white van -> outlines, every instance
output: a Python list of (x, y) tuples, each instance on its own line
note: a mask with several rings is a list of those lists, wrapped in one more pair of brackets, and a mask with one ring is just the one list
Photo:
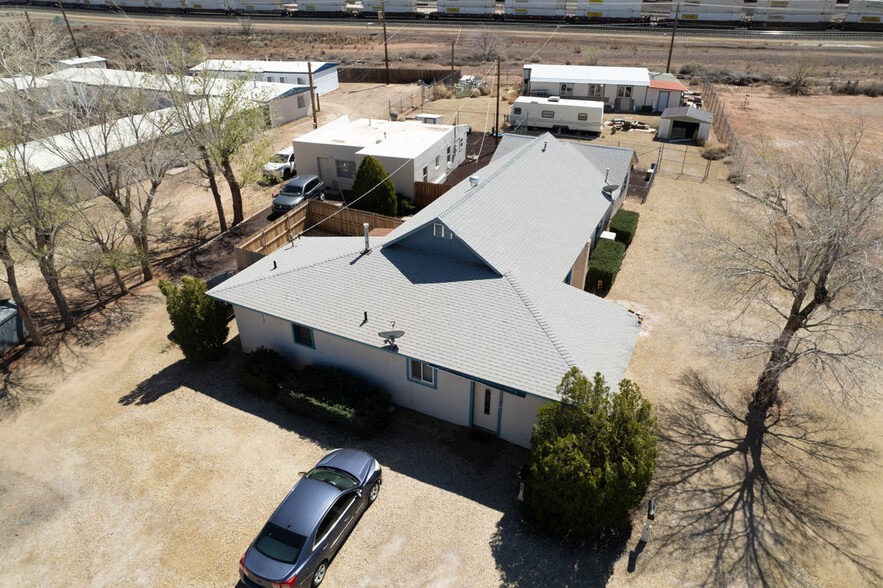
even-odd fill
[(521, 129), (528, 130), (535, 128), (548, 129), (559, 133), (576, 131), (594, 133), (600, 133), (602, 129), (604, 108), (603, 102), (597, 101), (565, 99), (555, 96), (546, 98), (521, 96), (513, 103), (509, 114), (504, 117), (509, 124), (511, 130)]

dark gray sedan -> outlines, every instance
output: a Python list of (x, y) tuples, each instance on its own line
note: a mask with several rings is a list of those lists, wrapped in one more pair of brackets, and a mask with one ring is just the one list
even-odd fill
[(278, 507), (240, 561), (240, 576), (243, 583), (250, 588), (295, 588), (316, 587), (323, 581), (329, 564), (362, 514), (377, 498), (382, 480), (381, 465), (367, 453), (352, 449), (337, 449), (328, 454), (309, 472), (302, 474), (302, 478)]
[(311, 175), (298, 176), (287, 182), (278, 195), (274, 198), (272, 207), (274, 212), (283, 212), (294, 208), (306, 199), (313, 198), (324, 200), (325, 196), (325, 183), (317, 176)]

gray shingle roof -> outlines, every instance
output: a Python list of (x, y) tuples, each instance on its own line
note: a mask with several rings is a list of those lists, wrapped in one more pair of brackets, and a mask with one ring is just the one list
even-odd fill
[(693, 107), (686, 106), (684, 107), (669, 107), (662, 113), (661, 118), (681, 118), (701, 122), (712, 122), (714, 117), (713, 113), (709, 111), (703, 110)]
[[(567, 142), (574, 147), (600, 172), (605, 173), (608, 167), (610, 171), (609, 181), (623, 185), (633, 162), (638, 162), (637, 157), (633, 149), (572, 141)], [(490, 163), (492, 163), (535, 139), (536, 137), (514, 134), (505, 134), (501, 140)]]
[[(365, 242), (359, 237), (303, 238), (265, 258), (210, 291), (212, 297), (381, 349), (383, 345), (376, 332), (388, 329), (391, 320), (406, 334), (397, 341), (399, 354), (425, 361), (442, 369), (529, 394), (557, 400), (554, 390), (569, 367), (577, 366), (590, 375), (598, 370), (612, 383), (623, 377), (640, 329), (635, 316), (622, 307), (563, 283), (564, 277), (606, 207), (592, 188), (603, 186), (603, 176), (569, 144), (541, 137), (482, 169), (479, 186), (458, 185), (386, 237), (372, 238), (372, 252), (361, 254)], [(487, 263), (429, 251), (409, 238), (440, 219), (461, 241)], [(362, 325), (363, 312), (368, 311), (369, 323)]]

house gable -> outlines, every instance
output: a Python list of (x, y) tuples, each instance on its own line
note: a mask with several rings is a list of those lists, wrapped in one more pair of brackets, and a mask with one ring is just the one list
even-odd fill
[(427, 223), (395, 243), (392, 247), (403, 247), (456, 258), (468, 262), (489, 265), (479, 256), (455, 233), (449, 227), (437, 219), (434, 221)]

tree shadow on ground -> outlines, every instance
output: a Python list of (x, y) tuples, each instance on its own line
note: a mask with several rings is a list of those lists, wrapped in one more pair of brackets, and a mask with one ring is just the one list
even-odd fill
[(748, 438), (747, 397), (739, 405), (728, 399), (740, 397), (691, 370), (680, 377), (685, 399), (660, 410), (660, 454), (657, 481), (672, 523), (659, 538), (658, 556), (684, 559), (713, 557), (705, 583), (722, 586), (743, 583), (753, 586), (803, 585), (807, 580), (804, 564), (821, 556), (836, 557), (851, 563), (860, 575), (873, 584), (882, 580), (875, 556), (863, 550), (863, 537), (853, 529), (849, 515), (838, 511), (834, 500), (842, 490), (842, 481), (874, 461), (875, 453), (850, 437), (849, 428), (835, 416), (822, 416), (807, 409), (781, 408), (767, 418), (757, 438)]
[(0, 421), (15, 415), (24, 408), (38, 403), (43, 396), (51, 392), (48, 388), (38, 385), (16, 365), (16, 361), (27, 352), (27, 347), (21, 346), (5, 355), (0, 363)]
[(614, 565), (626, 550), (631, 528), (622, 529), (604, 538), (578, 542), (563, 542), (543, 535), (521, 518), (521, 510), (512, 508), (505, 511), (491, 540), (490, 546), (501, 575), (501, 586), (523, 588), (542, 586), (579, 587), (599, 587), (607, 584), (613, 572)]

